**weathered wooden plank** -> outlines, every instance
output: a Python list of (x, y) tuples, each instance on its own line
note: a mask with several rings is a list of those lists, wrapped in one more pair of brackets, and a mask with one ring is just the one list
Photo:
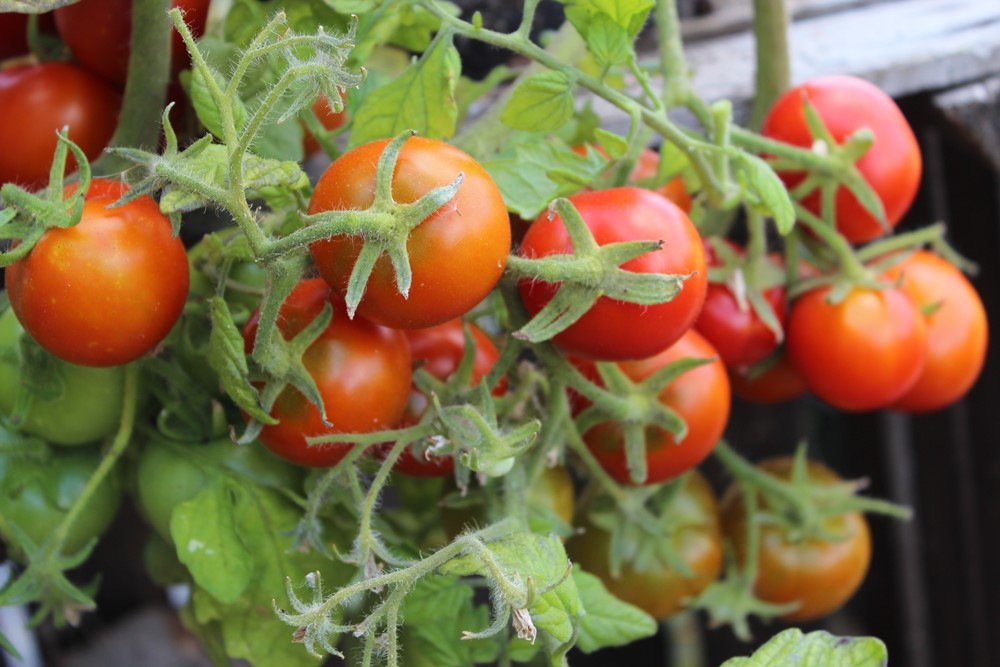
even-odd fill
[(976, 82), (935, 95), (934, 100), (935, 107), (940, 110), (979, 153), (990, 160), (996, 170), (1000, 173), (1000, 75)]
[[(682, 29), (684, 40), (689, 44), (709, 38), (745, 31), (751, 26), (753, 14), (753, 0), (714, 0), (711, 12), (703, 15), (685, 19)], [(787, 0), (788, 14), (795, 20), (813, 17), (880, 2), (890, 2), (895, 0)]]

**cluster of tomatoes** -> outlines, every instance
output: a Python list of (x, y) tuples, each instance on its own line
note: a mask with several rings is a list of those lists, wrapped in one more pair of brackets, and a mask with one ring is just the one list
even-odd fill
[[(987, 339), (985, 313), (974, 289), (956, 268), (932, 252), (886, 253), (861, 272), (840, 276), (844, 259), (817, 254), (790, 273), (781, 254), (767, 255), (765, 246), (702, 238), (688, 216), (693, 203), (682, 178), (651, 189), (630, 185), (577, 193), (570, 200), (597, 246), (634, 241), (662, 241), (658, 248), (621, 265), (628, 272), (681, 276), (683, 287), (671, 301), (647, 306), (603, 297), (550, 341), (596, 391), (569, 397), (576, 416), (620, 396), (625, 419), (595, 421), (581, 434), (589, 451), (610, 477), (622, 485), (659, 484), (694, 470), (715, 448), (727, 426), (732, 391), (751, 400), (777, 403), (808, 391), (841, 410), (936, 410), (957, 400), (972, 386), (983, 364)], [(470, 340), (475, 349), (469, 385), (478, 385), (501, 357), (493, 338), (464, 318), (485, 300), (503, 277), (511, 248), (511, 226), (502, 195), (484, 168), (465, 153), (443, 142), (413, 137), (405, 142), (392, 173), (392, 200), (405, 205), (462, 178), (455, 196), (414, 228), (407, 241), (411, 286), (405, 296), (399, 292), (397, 266), (385, 255), (375, 261), (356, 312), (349, 317), (344, 297), (367, 238), (337, 235), (310, 245), (314, 274), (299, 282), (280, 308), (277, 329), (290, 346), (329, 305), (333, 317), (301, 356), (321, 400), (323, 411), (294, 386), (286, 386), (267, 408), (277, 423), (264, 425), (257, 438), (268, 450), (297, 465), (333, 467), (353, 449), (350, 443), (309, 444), (308, 439), (333, 433), (365, 433), (417, 425), (432, 401), (413, 384), (415, 367), (444, 382), (458, 372)], [(79, 225), (47, 230), (28, 255), (8, 267), (5, 277), (11, 308), (0, 320), (0, 345), (12, 353), (0, 359), (0, 402), (10, 425), (57, 445), (98, 443), (119, 428), (124, 365), (156, 351), (203, 287), (169, 221), (148, 195), (109, 209), (129, 188), (118, 181), (94, 180), (85, 194)], [(128, 1), (101, 30), (120, 29), (119, 38), (97, 38), (88, 23), (97, 0), (86, 0), (55, 12), (55, 27), (79, 63), (20, 64), (0, 71), (0, 180), (32, 189), (45, 185), (55, 141), (53, 130), (66, 124), (89, 160), (97, 157), (114, 130), (128, 53), (107, 51), (128, 44)], [(670, 536), (690, 573), (666, 565), (610, 564), (609, 527), (591, 523), (567, 544), (572, 557), (621, 597), (664, 619), (718, 578), (723, 562), (723, 539), (732, 541), (738, 558), (746, 560), (747, 520), (744, 496), (734, 487), (719, 504), (705, 480), (694, 471), (681, 485), (664, 520), (680, 522)], [(831, 151), (867, 126), (876, 139), (856, 166), (881, 201), (889, 227), (896, 224), (914, 198), (920, 175), (920, 154), (911, 131), (892, 101), (871, 85), (842, 77), (814, 81), (781, 97), (765, 123), (764, 135), (786, 143)], [(785, 618), (801, 621), (831, 612), (859, 586), (871, 557), (868, 530), (862, 514), (850, 513), (829, 519), (824, 529), (846, 539), (796, 541), (779, 525), (762, 528), (755, 594), (772, 603), (800, 602)], [(315, 186), (307, 213), (367, 210), (376, 198), (378, 165), (388, 140), (352, 148), (332, 163)], [(51, 525), (32, 516), (28, 462), (0, 456), (0, 510), (21, 528)], [(22, 341), (24, 331), (59, 365), (62, 386), (52, 399), (18, 400), (18, 356), (40, 352)], [(575, 253), (578, 241), (560, 216), (546, 212), (515, 243), (518, 256), (530, 260)], [(838, 189), (833, 209), (836, 230), (846, 241), (840, 252), (883, 235), (884, 227), (846, 188)], [(646, 410), (650, 398), (634, 388), (693, 358), (705, 362), (676, 372), (654, 397), (685, 423), (684, 435), (630, 416)], [(422, 477), (453, 475), (456, 457), (424, 445), (406, 450), (394, 466), (399, 473)], [(558, 467), (532, 490), (567, 525), (574, 519), (571, 477)], [(557, 295), (560, 285), (537, 278), (521, 278), (516, 289), (528, 318), (539, 315)], [(95, 516), (108, 519), (65, 543), (72, 552), (107, 525), (120, 496), (120, 481), (109, 476)], [(638, 481), (625, 448), (626, 429), (643, 425), (646, 476)], [(81, 450), (78, 456), (59, 456), (57, 465), (72, 467), (78, 489), (97, 465), (99, 455)], [(629, 181), (656, 179), (658, 156), (650, 150), (641, 155)], [(810, 102), (830, 135), (824, 149), (804, 117), (803, 100)], [(253, 313), (242, 330), (247, 357), (254, 354), (261, 314)], [(829, 212), (817, 190), (801, 198), (803, 208), (819, 217)], [(809, 465), (808, 482), (833, 485), (837, 476), (817, 464)], [(761, 471), (790, 480), (793, 466), (784, 460), (761, 464)], [(203, 27), (205, 3), (185, 7), (195, 34)], [(782, 176), (793, 191), (808, 178), (792, 172)], [(507, 392), (507, 378), (489, 388), (497, 397)], [(372, 448), (374, 456), (385, 456), (392, 443)], [(330, 128), (346, 121), (329, 113)], [(173, 64), (184, 63), (176, 43)], [(157, 485), (154, 465), (147, 485)]]

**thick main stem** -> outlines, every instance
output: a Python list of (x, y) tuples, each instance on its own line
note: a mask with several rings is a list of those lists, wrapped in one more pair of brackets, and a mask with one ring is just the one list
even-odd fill
[(760, 128), (768, 111), (781, 94), (789, 87), (791, 78), (789, 46), (788, 35), (789, 19), (785, 0), (754, 0), (754, 30), (756, 41), (756, 73), (755, 84), (756, 92), (751, 111), (750, 127), (756, 130)]

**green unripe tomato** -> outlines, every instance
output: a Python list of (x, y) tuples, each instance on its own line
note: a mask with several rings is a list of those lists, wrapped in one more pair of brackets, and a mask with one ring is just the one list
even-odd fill
[(222, 439), (203, 444), (178, 444), (154, 439), (144, 445), (136, 471), (137, 500), (141, 511), (157, 533), (171, 544), (170, 523), (174, 507), (192, 498), (225, 468), (267, 487), (300, 491), (305, 471), (298, 467), (285, 463), (258, 444), (238, 445), (227, 439)]
[[(61, 360), (36, 347), (35, 352), (43, 358), (47, 367), (46, 380), (32, 397), (30, 406), (19, 429), (54, 444), (71, 446), (91, 443), (113, 435), (118, 428), (121, 417), (124, 392), (124, 366), (98, 368), (80, 366)], [(0, 410), (9, 416), (14, 409), (19, 391), (28, 391), (21, 377), (20, 359), (22, 339), (26, 334), (10, 308), (0, 315)]]
[[(38, 546), (49, 538), (68, 513), (101, 462), (101, 456), (98, 452), (59, 450), (49, 460), (39, 461), (0, 454), (0, 514), (5, 525), (14, 524)], [(122, 494), (121, 476), (118, 467), (112, 469), (95, 491), (69, 530), (62, 550), (64, 554), (75, 553), (104, 532), (116, 514)], [(2, 537), (18, 551), (20, 546), (12, 533)]]

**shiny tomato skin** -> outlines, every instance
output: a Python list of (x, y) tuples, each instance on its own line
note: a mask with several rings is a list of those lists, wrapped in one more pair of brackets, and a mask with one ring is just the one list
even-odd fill
[[(765, 523), (760, 527), (758, 572), (753, 589), (756, 596), (765, 601), (778, 604), (799, 601), (800, 607), (782, 616), (785, 621), (802, 622), (826, 616), (841, 607), (856, 591), (864, 579), (871, 559), (871, 539), (868, 525), (863, 513), (853, 512), (826, 520), (825, 529), (845, 537), (839, 541), (809, 539), (798, 542), (791, 541), (780, 526)], [(746, 561), (746, 515), (742, 492), (735, 485), (724, 494), (721, 506), (723, 527), (734, 548), (739, 562)], [(788, 457), (763, 461), (757, 464), (758, 468), (781, 479), (790, 480), (794, 460)], [(807, 468), (810, 484), (831, 485), (841, 481), (835, 473), (821, 464), (810, 461)], [(767, 510), (766, 502), (762, 504), (761, 510)]]
[[(511, 241), (509, 218), (500, 191), (485, 170), (467, 154), (443, 142), (414, 136), (404, 144), (393, 174), (392, 192), (395, 202), (412, 203), (435, 188), (448, 185), (461, 173), (465, 176), (456, 196), (413, 229), (407, 243), (413, 279), (407, 299), (399, 293), (390, 259), (384, 255), (377, 261), (356, 313), (380, 324), (401, 329), (427, 328), (461, 316), (485, 298), (497, 283), (505, 267)], [(389, 140), (378, 140), (347, 151), (330, 166), (317, 183), (307, 212), (313, 214), (330, 210), (367, 209), (374, 199), (376, 165)], [(361, 247), (357, 237), (341, 236), (311, 244), (310, 250), (321, 276), (342, 294), (346, 293), (348, 281)]]
[[(580, 319), (553, 339), (554, 343), (572, 355), (591, 359), (615, 361), (650, 357), (662, 351), (678, 340), (694, 323), (704, 303), (707, 275), (702, 241), (696, 229), (681, 209), (660, 195), (640, 188), (624, 187), (578, 194), (570, 198), (599, 245), (636, 240), (663, 240), (662, 248), (626, 262), (621, 268), (632, 272), (690, 275), (679, 294), (669, 302), (648, 306), (619, 301), (602, 296)], [(529, 228), (518, 252), (522, 257), (536, 258), (573, 252), (570, 238), (560, 217), (543, 214)], [(559, 286), (541, 281), (524, 280), (519, 283), (521, 297), (530, 315), (536, 315), (552, 298)]]
[[(434, 327), (404, 331), (410, 346), (413, 362), (439, 380), (445, 381), (453, 375), (461, 362), (465, 347), (462, 319), (456, 319)], [(396, 461), (394, 471), (417, 477), (438, 477), (452, 474), (454, 470), (454, 459), (449, 456), (436, 456), (430, 453), (424, 458), (416, 458), (411, 447), (407, 447)], [(469, 322), (468, 326), (476, 349), (470, 381), (471, 386), (476, 385), (492, 368), (499, 357), (499, 352), (492, 340), (479, 328)], [(428, 406), (428, 399), (413, 386), (400, 428), (417, 423)], [(494, 396), (505, 392), (506, 382), (502, 379), (493, 390)], [(387, 454), (391, 444), (378, 450), (377, 455)]]
[[(656, 427), (646, 428), (646, 448), (648, 475), (645, 484), (653, 484), (672, 479), (695, 467), (708, 456), (724, 432), (728, 419), (731, 401), (729, 380), (725, 369), (711, 344), (695, 330), (690, 330), (674, 345), (653, 357), (636, 361), (620, 362), (620, 366), (627, 376), (635, 381), (644, 379), (668, 364), (688, 357), (714, 360), (681, 375), (663, 390), (659, 397), (660, 402), (676, 411), (688, 426), (688, 434), (679, 444), (672, 435)], [(608, 473), (619, 483), (632, 484), (628, 468), (621, 428), (614, 423), (601, 423), (583, 435), (587, 446)], [(580, 365), (582, 371), (593, 379), (597, 370), (585, 363)]]
[[(407, 404), (412, 377), (409, 345), (403, 333), (373, 323), (361, 317), (348, 318), (342, 299), (320, 278), (301, 280), (279, 310), (278, 328), (285, 339), (291, 339), (309, 324), (329, 301), (333, 308), (333, 316), (327, 328), (303, 355), (303, 363), (315, 382), (323, 401), (330, 427), (324, 424), (319, 410), (294, 387), (286, 387), (276, 400), (270, 414), (280, 423), (264, 426), (258, 440), (275, 454), (298, 465), (325, 467), (336, 465), (351, 449), (351, 443), (331, 443), (309, 446), (305, 438), (336, 433), (365, 432), (394, 428), (402, 417)], [(259, 321), (259, 312), (255, 312), (242, 330), (247, 354), (251, 352)]]
[(938, 410), (954, 403), (967, 393), (978, 377), (984, 364), (988, 343), (988, 322), (982, 302), (976, 290), (959, 270), (942, 258), (927, 251), (918, 251), (902, 263), (890, 269), (887, 276), (890, 280), (901, 279), (901, 286), (921, 308), (938, 305), (937, 309), (925, 317), (927, 332), (927, 362), (916, 383), (901, 397), (893, 403), (893, 408), (916, 413)]
[[(628, 179), (631, 184), (636, 184), (641, 181), (654, 178), (658, 174), (660, 156), (656, 151), (650, 148), (646, 148), (640, 154)], [(692, 206), (692, 199), (686, 188), (683, 180), (679, 175), (659, 187), (652, 190), (673, 202), (687, 214), (690, 214)], [(579, 145), (571, 149), (579, 155), (586, 156), (587, 152), (587, 146)], [(608, 155), (601, 146), (590, 146), (607, 159)]]
[[(815, 79), (788, 91), (773, 106), (763, 124), (762, 133), (767, 137), (802, 147), (810, 147), (814, 143), (805, 121), (803, 97), (808, 98), (839, 145), (852, 134), (866, 126), (873, 132), (874, 142), (870, 149), (855, 165), (882, 201), (889, 227), (895, 226), (911, 205), (919, 185), (922, 171), (922, 160), (918, 144), (911, 128), (902, 113), (890, 97), (869, 82), (849, 76), (829, 76)], [(876, 238), (886, 233), (876, 218), (870, 215), (846, 187), (839, 187), (836, 196), (836, 224), (839, 231), (851, 242), (860, 243)], [(803, 202), (813, 213), (820, 214), (820, 195), (816, 191)], [(804, 175), (796, 171), (780, 174), (790, 188), (803, 181)]]
[(906, 393), (916, 382), (924, 366), (926, 357), (926, 327), (917, 306), (907, 294), (898, 288), (882, 289), (855, 288), (838, 304), (827, 303), (828, 287), (805, 293), (793, 304), (786, 331), (788, 354), (812, 393), (834, 407), (848, 411), (865, 411), (886, 407)]
[[(131, 26), (131, 0), (82, 0), (74, 4), (58, 8), (54, 11), (56, 26), (60, 36), (82, 65), (110, 81), (121, 84), (126, 81), (130, 52)], [(172, 6), (182, 9), (185, 21), (196, 40), (205, 32), (210, 0), (173, 0)], [(174, 75), (186, 67), (189, 61), (184, 43), (176, 29), (171, 30), (171, 70)]]
[[(46, 184), (57, 143), (56, 130), (69, 125), (69, 138), (76, 142), (90, 161), (98, 157), (109, 142), (115, 130), (121, 102), (120, 95), (100, 78), (75, 65), (59, 62), (49, 62), (44, 64), (15, 66), (0, 71), (0, 163), (0, 183), (12, 182), (28, 189), (36, 189)], [(67, 173), (76, 167), (71, 155), (67, 161)]]
[[(718, 283), (709, 283), (704, 304), (694, 327), (712, 344), (727, 368), (745, 368), (765, 359), (775, 350), (779, 342), (773, 331), (768, 328), (756, 311), (747, 304), (745, 308), (741, 306), (729, 286)], [(784, 286), (779, 285), (763, 290), (763, 296), (773, 310), (779, 323), (783, 324), (786, 316), (785, 295)], [(706, 251), (709, 266), (717, 265), (713, 252)], [(743, 254), (743, 250), (734, 244), (730, 244), (738, 254)]]
[(766, 405), (782, 403), (804, 395), (808, 390), (804, 380), (801, 375), (789, 359), (787, 354), (783, 354), (773, 365), (759, 375), (751, 379), (743, 372), (739, 370), (731, 370), (730, 375), (731, 386), (734, 394), (749, 402)]
[(582, 533), (571, 538), (567, 543), (567, 551), (571, 559), (586, 571), (598, 576), (610, 592), (622, 600), (642, 609), (658, 620), (668, 618), (682, 609), (686, 601), (696, 596), (720, 576), (723, 563), (723, 547), (718, 505), (711, 487), (700, 474), (694, 472), (687, 477), (667, 511), (667, 517), (681, 522), (668, 537), (675, 552), (691, 571), (690, 578), (661, 561), (656, 561), (647, 569), (637, 570), (629, 559), (622, 564), (619, 578), (612, 576), (610, 564), (610, 535), (601, 529), (588, 523)]
[(105, 208), (118, 197), (108, 192), (121, 192), (122, 184), (97, 181), (85, 200), (81, 221), (71, 228), (49, 228), (27, 256), (6, 268), (6, 281), (12, 309), (23, 326), (38, 343), (55, 356), (78, 365), (103, 367), (120, 365), (136, 359), (155, 348), (171, 330), (181, 314), (188, 293), (189, 271), (184, 247), (179, 237), (174, 237), (171, 225), (152, 198), (144, 196), (117, 208)]
[(28, 19), (28, 14), (12, 12), (2, 12), (0, 16), (0, 60), (3, 60), (28, 53), (29, 47), (27, 39)]

